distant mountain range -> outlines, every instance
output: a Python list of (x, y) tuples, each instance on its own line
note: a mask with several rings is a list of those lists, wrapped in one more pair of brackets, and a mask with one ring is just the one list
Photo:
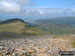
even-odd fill
[(52, 23), (61, 24), (74, 25), (75, 25), (75, 17), (58, 17), (54, 18), (48, 18), (37, 20), (35, 21), (42, 23)]
[(75, 17), (59, 17), (55, 18), (48, 18), (37, 20), (36, 21), (38, 25), (41, 29), (49, 32), (53, 34), (75, 34)]
[(0, 20), (1, 23), (3, 21), (1, 20)]

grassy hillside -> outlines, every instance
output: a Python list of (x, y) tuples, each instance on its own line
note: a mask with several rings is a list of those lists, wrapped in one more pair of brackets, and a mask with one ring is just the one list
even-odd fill
[[(4, 21), (0, 22), (0, 32), (11, 32), (18, 33), (26, 35), (39, 35), (45, 33), (44, 32), (45, 31), (41, 31), (38, 27), (32, 27), (27, 24), (27, 23), (20, 19), (16, 18), (15, 19), (11, 19)], [(43, 32), (43, 33), (42, 33), (42, 32)]]
[(15, 20), (11, 19), (11, 21), (9, 20), (5, 20), (7, 21), (0, 22), (0, 31), (9, 32), (13, 32), (20, 33), (20, 30), (24, 28), (26, 27), (23, 27), (28, 25), (23, 22), (19, 20), (21, 19), (13, 19)]

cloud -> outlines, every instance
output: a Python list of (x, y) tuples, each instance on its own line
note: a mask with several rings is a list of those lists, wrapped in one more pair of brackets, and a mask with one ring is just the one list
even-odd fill
[(67, 9), (53, 8), (45, 8), (31, 9), (25, 9), (26, 6), (31, 6), (33, 4), (32, 0), (1, 0), (0, 3), (0, 13), (5, 13), (3, 14), (8, 13), (14, 13), (15, 14), (16, 13), (25, 15), (30, 16), (44, 16), (57, 15), (70, 15), (75, 14), (75, 8)]
[(72, 10), (75, 14), (75, 8), (74, 8)]
[(33, 16), (38, 17), (36, 16), (41, 17), (45, 17), (56, 16), (57, 15), (58, 16), (63, 15), (67, 16), (68, 15), (75, 15), (75, 8), (67, 9), (53, 8), (45, 8), (31, 9), (25, 9), (26, 6), (31, 6), (33, 4), (32, 1), (33, 0), (1, 0), (0, 3), (0, 15), (2, 13), (7, 14), (7, 13), (11, 14), (11, 13), (15, 15), (17, 13), (19, 15), (27, 16), (31, 17), (29, 16), (35, 17)]
[(22, 12), (22, 11), (26, 5), (27, 6), (28, 6), (32, 4), (32, 0), (1, 0), (0, 3), (0, 13), (13, 13)]
[[(6, 14), (4, 13), (4, 14), (0, 14), (0, 20), (2, 18), (8, 19), (8, 18), (15, 18), (16, 16), (17, 18), (21, 18), (25, 20), (31, 21), (32, 20), (40, 19), (40, 18), (43, 19), (43, 18), (50, 18), (50, 17), (63, 17), (63, 16), (66, 16), (67, 17), (67, 16), (75, 16), (75, 9), (74, 8), (71, 8), (71, 9), (60, 9), (60, 8), (45, 8), (45, 9), (44, 8), (43, 9), (42, 8), (38, 8), (38, 9), (25, 9), (22, 11), (22, 10), (20, 10), (20, 13), (18, 13), (18, 11), (16, 12), (16, 10), (14, 11), (14, 13), (13, 13), (13, 10), (11, 10), (7, 12), (8, 9), (7, 10), (5, 8)], [(7, 4), (10, 4), (10, 3), (7, 3)], [(8, 6), (9, 8), (10, 6)], [(8, 12), (10, 12), (9, 14)], [(12, 14), (11, 11), (12, 11)], [(0, 10), (0, 11), (2, 11)], [(12, 4), (11, 5), (12, 5)], [(14, 4), (15, 5), (15, 4)], [(7, 7), (7, 6), (6, 7)], [(13, 7), (13, 6), (12, 6)], [(16, 7), (15, 7), (16, 8)], [(1, 9), (1, 8), (0, 9)], [(16, 14), (17, 13), (17, 14)]]
[(3, 0), (6, 1), (19, 4), (23, 6), (26, 6), (27, 4), (27, 6), (32, 4), (32, 0)]
[(55, 9), (51, 8), (48, 9), (44, 8), (46, 9), (42, 8), (44, 9), (27, 9), (26, 8), (25, 13), (27, 12), (27, 14), (31, 14), (32, 15), (31, 13), (35, 14), (33, 15), (38, 14), (43, 15), (47, 15), (50, 14), (48, 15), (53, 14), (61, 14), (67, 11), (65, 10), (67, 9), (59, 9), (53, 8)]
[(0, 10), (0, 14), (1, 12), (4, 13), (11, 13), (9, 12), (13, 13), (16, 12), (20, 12), (20, 6), (19, 5), (15, 3), (5, 2), (0, 2), (0, 8), (1, 6)]
[(24, 15), (30, 17), (30, 16), (35, 17), (50, 17), (55, 16), (53, 17), (58, 16), (70, 16), (75, 15), (75, 9), (73, 8), (74, 9), (70, 8), (72, 9), (66, 9), (54, 8), (45, 8), (41, 9), (43, 8), (39, 8), (37, 9), (26, 9), (23, 13)]

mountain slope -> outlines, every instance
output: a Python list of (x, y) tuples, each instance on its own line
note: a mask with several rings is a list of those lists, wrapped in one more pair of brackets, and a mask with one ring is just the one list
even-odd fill
[(12, 19), (0, 22), (0, 31), (9, 32), (13, 32), (20, 33), (20, 30), (26, 28), (23, 26), (27, 26), (26, 22), (25, 24), (23, 20), (16, 18), (18, 19)]
[(38, 35), (43, 34), (41, 33), (45, 31), (42, 31), (37, 27), (30, 26), (29, 24), (25, 22), (21, 19), (16, 18), (14, 19), (10, 19), (0, 22), (0, 32), (5, 32), (10, 33), (11, 32), (18, 33), (26, 35)]
[(18, 22), (26, 23), (21, 19), (17, 18), (13, 18), (15, 19), (10, 19), (3, 21), (0, 22), (0, 24), (7, 24), (12, 23), (17, 21)]
[(50, 18), (37, 20), (38, 24), (38, 25), (41, 29), (49, 32), (53, 34), (75, 34), (75, 25), (74, 27), (75, 23), (75, 17), (59, 17), (57, 18)]

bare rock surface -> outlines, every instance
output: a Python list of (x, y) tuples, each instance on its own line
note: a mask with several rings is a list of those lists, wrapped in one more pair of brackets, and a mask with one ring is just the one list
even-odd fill
[(64, 51), (70, 51), (72, 48), (71, 44), (70, 46), (70, 41), (66, 39), (58, 38), (54, 38), (51, 36), (33, 36), (29, 37), (16, 39), (10, 39), (0, 40), (0, 56), (4, 55), (2, 56), (9, 56), (7, 55), (12, 56), (58, 56), (59, 54), (57, 53), (61, 50), (58, 49), (60, 49)]

